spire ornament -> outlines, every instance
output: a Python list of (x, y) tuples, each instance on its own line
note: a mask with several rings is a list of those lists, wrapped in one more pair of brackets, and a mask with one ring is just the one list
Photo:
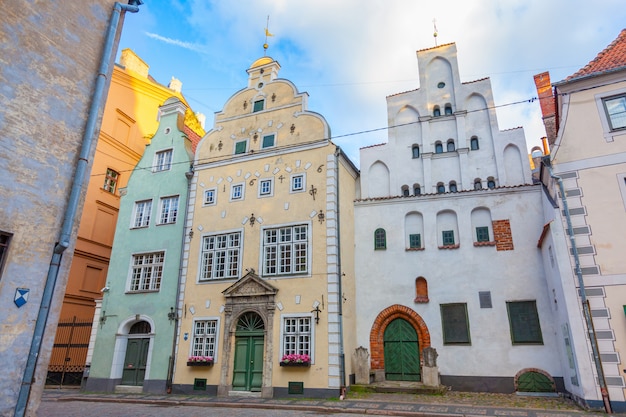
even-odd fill
[(267, 54), (267, 50), (269, 46), (267, 42), (268, 42), (268, 37), (275, 36), (269, 32), (269, 15), (268, 15), (266, 24), (265, 33), (265, 43), (263, 44), (264, 52), (264, 56), (268, 55)]

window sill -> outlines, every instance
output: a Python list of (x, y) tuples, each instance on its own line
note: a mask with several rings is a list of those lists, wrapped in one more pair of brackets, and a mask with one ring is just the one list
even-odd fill
[(455, 244), (453, 245), (448, 245), (438, 246), (438, 249), (458, 249), (460, 246), (460, 244)]
[(160, 289), (154, 289), (152, 290), (130, 290), (126, 291), (126, 294), (137, 294), (152, 293), (156, 293), (160, 291)]
[(192, 367), (204, 367), (213, 366), (213, 361), (201, 362), (194, 362), (188, 361), (187, 364), (187, 366)]
[(419, 296), (414, 299), (414, 303), (428, 303), (429, 301), (429, 300), (428, 296)]
[(486, 247), (492, 246), (496, 246), (496, 242), (494, 241), (486, 241), (484, 242), (475, 242), (473, 243), (474, 247), (483, 247), (488, 246)]
[(404, 250), (408, 252), (417, 251), (422, 251), (426, 248), (423, 247), (419, 247), (421, 248), (407, 248)]
[(308, 362), (280, 362), (280, 367), (310, 367), (312, 363)]

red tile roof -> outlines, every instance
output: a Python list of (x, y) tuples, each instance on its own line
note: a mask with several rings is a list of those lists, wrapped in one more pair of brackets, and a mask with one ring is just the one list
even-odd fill
[(565, 81), (568, 81), (601, 73), (617, 69), (622, 67), (626, 67), (626, 29), (623, 29), (617, 38), (584, 67), (575, 73), (566, 78)]

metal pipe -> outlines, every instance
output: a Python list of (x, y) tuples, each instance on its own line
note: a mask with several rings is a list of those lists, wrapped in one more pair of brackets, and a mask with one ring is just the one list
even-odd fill
[(102, 107), (102, 103), (105, 93), (106, 81), (109, 75), (109, 63), (114, 52), (114, 43), (122, 10), (134, 13), (139, 11), (138, 5), (142, 4), (142, 0), (132, 0), (126, 5), (115, 2), (106, 35), (104, 47), (101, 59), (87, 121), (82, 139), (82, 144), (72, 183), (69, 200), (65, 212), (59, 239), (54, 248), (44, 288), (30, 348), (15, 408), (15, 417), (24, 417), (26, 410), (38, 359), (56, 283), (58, 276), (63, 253), (70, 245), (71, 235), (74, 223), (78, 213), (78, 207), (88, 166), (88, 159), (98, 121), (98, 115)]
[(343, 332), (343, 309), (342, 280), (341, 257), (340, 208), (340, 196), (339, 165), (339, 157), (342, 153), (341, 149), (338, 145), (335, 152), (335, 162), (336, 200), (336, 213), (337, 235), (337, 257), (338, 269), (337, 267), (338, 279), (339, 302), (338, 311), (339, 322), (340, 364), (340, 379), (341, 381), (340, 396), (345, 399), (346, 382), (345, 359)]
[(551, 177), (557, 181), (559, 188), (563, 205), (563, 209), (566, 219), (569, 238), (575, 262), (575, 270), (581, 296), (581, 302), (584, 316), (590, 341), (594, 363), (597, 373), (603, 402), (607, 413), (612, 413), (604, 372), (602, 366), (600, 355), (589, 305), (586, 298), (585, 287), (578, 253), (571, 219), (562, 178), (554, 174), (549, 156), (544, 156), (543, 160), (544, 164), (548, 169)]

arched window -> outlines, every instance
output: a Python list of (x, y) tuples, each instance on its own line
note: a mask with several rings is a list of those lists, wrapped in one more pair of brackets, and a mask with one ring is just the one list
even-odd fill
[(402, 195), (405, 196), (405, 197), (410, 195), (409, 187), (407, 185), (403, 185), (401, 189), (402, 191)]
[(414, 184), (413, 187), (413, 191), (416, 196), (421, 194), (421, 188), (419, 184)]
[(451, 152), (455, 151), (455, 145), (453, 140), (448, 140), (447, 145), (447, 152)]
[(482, 189), (482, 181), (480, 179), (476, 179), (474, 182), (474, 190), (478, 190)]
[(435, 152), (436, 154), (443, 153), (443, 147), (442, 143), (438, 141), (438, 142), (435, 143)]
[(450, 104), (446, 104), (445, 107), (445, 115), (452, 115), (452, 108)]
[(433, 115), (434, 117), (438, 117), (442, 114), (441, 113), (439, 106), (435, 106), (434, 108)]
[(415, 158), (419, 158), (420, 154), (419, 147), (418, 145), (413, 145), (412, 148), (412, 158), (417, 159)]
[(445, 185), (441, 182), (437, 184), (437, 193), (445, 193)]
[(487, 186), (490, 189), (494, 189), (496, 185), (494, 180), (493, 177), (489, 177), (488, 179)]
[(471, 139), (470, 144), (470, 149), (473, 150), (478, 150), (479, 148), (479, 142), (477, 137), (475, 136), (474, 135)]
[(375, 240), (375, 250), (382, 250), (386, 249), (386, 232), (383, 228), (379, 228), (375, 230), (374, 238)]
[(449, 184), (449, 191), (452, 192), (457, 192), (457, 185), (455, 181), (451, 181)]

